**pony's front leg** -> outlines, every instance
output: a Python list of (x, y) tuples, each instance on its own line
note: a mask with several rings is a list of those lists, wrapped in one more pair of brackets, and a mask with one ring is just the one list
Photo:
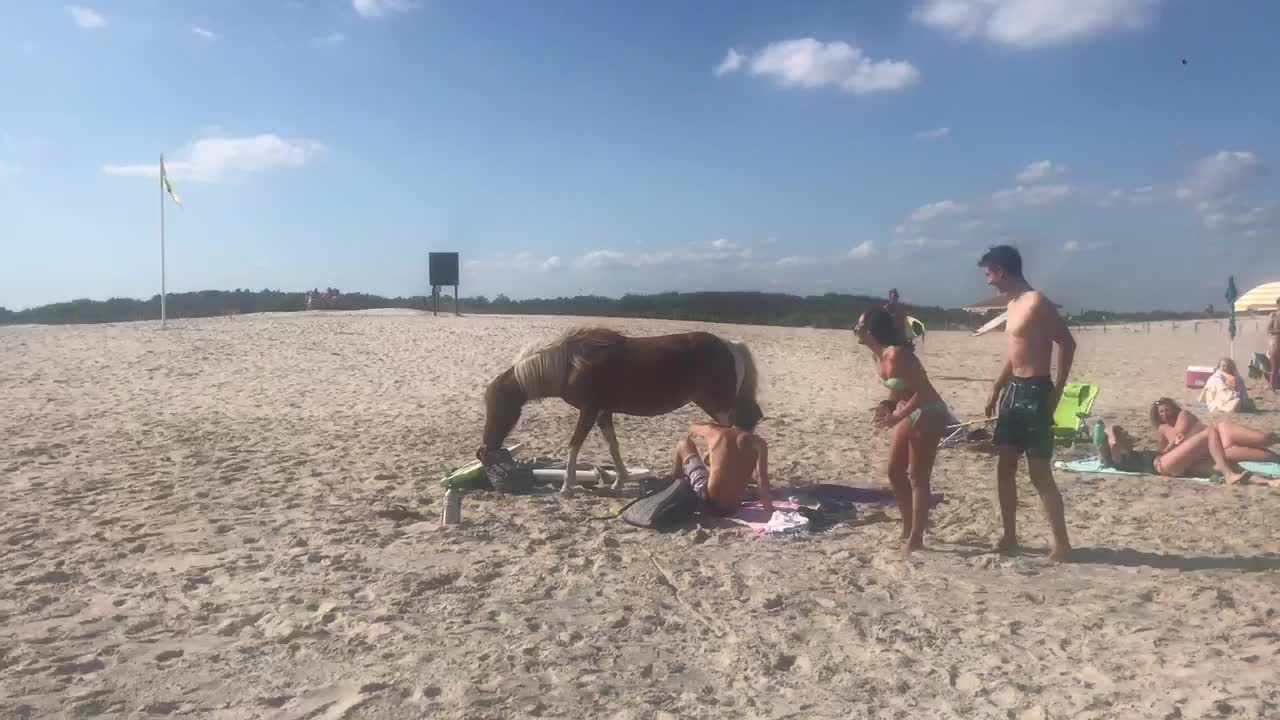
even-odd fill
[(569, 497), (573, 495), (576, 488), (576, 468), (579, 451), (597, 418), (599, 412), (582, 409), (580, 413), (574, 432), (570, 439), (565, 478), (560, 493), (563, 497)]
[(615, 491), (621, 490), (627, 478), (627, 470), (620, 452), (620, 447), (616, 437), (615, 427), (613, 421), (612, 413), (605, 412), (600, 414), (597, 423), (608, 444), (612, 460), (617, 471), (617, 475), (611, 487)]

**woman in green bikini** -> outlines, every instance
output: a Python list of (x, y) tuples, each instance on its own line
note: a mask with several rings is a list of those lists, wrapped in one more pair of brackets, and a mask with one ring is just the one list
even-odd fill
[(854, 328), (859, 343), (869, 348), (875, 358), (878, 376), (889, 391), (889, 397), (879, 404), (873, 423), (879, 429), (893, 431), (887, 473), (903, 520), (904, 554), (923, 547), (923, 535), (927, 524), (931, 474), (940, 440), (943, 436), (948, 415), (947, 407), (929, 381), (925, 370), (893, 316), (883, 308), (872, 308), (863, 313)]

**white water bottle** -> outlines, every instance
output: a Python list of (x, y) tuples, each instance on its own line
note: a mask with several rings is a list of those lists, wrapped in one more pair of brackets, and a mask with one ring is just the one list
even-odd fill
[(461, 516), (461, 505), (463, 492), (451, 488), (445, 492), (441, 524), (443, 526), (460, 524)]

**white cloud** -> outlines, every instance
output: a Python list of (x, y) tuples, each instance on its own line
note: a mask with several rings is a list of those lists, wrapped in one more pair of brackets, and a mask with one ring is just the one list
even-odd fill
[(716, 240), (711, 243), (712, 248), (718, 251), (731, 251), (739, 249), (737, 243), (726, 239), (721, 238)]
[(783, 257), (777, 260), (775, 264), (781, 268), (810, 266), (822, 264), (827, 261), (820, 257), (797, 255)]
[(410, 0), (352, 0), (351, 4), (354, 11), (363, 17), (370, 18), (382, 17), (395, 12), (403, 13), (408, 12), (416, 7), (417, 3)]
[(105, 18), (93, 10), (86, 7), (75, 5), (67, 5), (65, 9), (77, 26), (83, 29), (90, 30), (98, 30), (106, 27), (108, 23)]
[(553, 256), (549, 257), (541, 263), (540, 269), (545, 272), (559, 271), (565, 269), (565, 264), (559, 256)]
[(998, 43), (1020, 48), (1035, 48), (1065, 43), (1108, 32), (1142, 30), (1152, 23), (1161, 0), (919, 0), (910, 17), (914, 22), (967, 39), (979, 36)]
[(1014, 188), (998, 191), (992, 194), (991, 201), (995, 209), (1014, 210), (1029, 208), (1043, 208), (1055, 205), (1062, 201), (1071, 197), (1075, 192), (1073, 186), (1065, 184), (1045, 184), (1026, 186), (1020, 185)]
[(1223, 150), (1198, 162), (1192, 172), (1183, 182), (1177, 191), (1177, 197), (1184, 200), (1202, 200), (1222, 197), (1265, 172), (1265, 168), (1259, 157), (1254, 153), (1245, 151), (1227, 151)]
[(1240, 192), (1266, 173), (1266, 166), (1256, 154), (1246, 151), (1228, 151), (1224, 150), (1200, 160), (1178, 187), (1174, 194), (1177, 199), (1189, 204), (1206, 229), (1213, 231), (1236, 231), (1247, 237), (1256, 237), (1260, 232), (1273, 230), (1280, 219), (1273, 207), (1262, 206), (1247, 202)]
[(771, 43), (748, 58), (732, 50), (716, 70), (718, 75), (734, 72), (749, 64), (749, 74), (771, 78), (777, 85), (786, 88), (815, 88), (829, 85), (854, 94), (864, 94), (901, 89), (917, 83), (921, 74), (910, 62), (890, 60), (871, 60), (860, 49), (843, 42), (824, 43), (812, 38), (806, 38)]
[(334, 48), (342, 45), (345, 41), (345, 36), (340, 32), (334, 31), (326, 35), (314, 38), (311, 42), (312, 46), (318, 48)]
[(218, 36), (217, 34), (207, 29), (199, 27), (192, 27), (191, 31), (193, 34), (206, 40), (215, 40)]
[[(263, 134), (244, 138), (204, 138), (182, 149), (173, 159), (166, 160), (166, 170), (175, 181), (202, 183), (214, 183), (233, 176), (253, 174), (279, 168), (299, 168), (324, 150), (324, 146), (314, 141), (286, 139), (274, 134)], [(136, 165), (106, 165), (101, 169), (108, 175), (158, 177), (158, 164), (149, 163)]]
[(950, 135), (950, 127), (938, 127), (930, 129), (919, 131), (915, 133), (915, 139), (925, 141), (943, 139)]
[(873, 242), (868, 240), (857, 245), (848, 252), (848, 257), (859, 259), (867, 258), (873, 256), (876, 252), (876, 248)]
[(960, 214), (969, 208), (963, 203), (951, 200), (944, 200), (920, 206), (912, 211), (908, 219), (913, 224), (924, 224), (945, 216)]
[(622, 268), (632, 268), (649, 267), (670, 262), (673, 258), (672, 253), (635, 254), (609, 250), (598, 250), (586, 254), (575, 259), (574, 264), (580, 268), (591, 269)]
[(725, 74), (735, 72), (741, 68), (744, 60), (743, 56), (734, 49), (730, 48), (727, 52), (725, 57), (719, 65), (715, 68), (714, 73), (717, 77)]
[(1033, 183), (1064, 176), (1069, 173), (1069, 169), (1066, 165), (1054, 163), (1048, 160), (1038, 160), (1030, 163), (1021, 170), (1015, 178), (1020, 183)]
[(1080, 242), (1072, 240), (1065, 243), (1062, 248), (1064, 252), (1068, 253), (1072, 253), (1077, 251), (1080, 247)]

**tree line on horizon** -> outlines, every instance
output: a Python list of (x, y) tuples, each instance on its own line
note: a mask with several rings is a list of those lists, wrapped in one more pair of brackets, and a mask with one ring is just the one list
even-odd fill
[[(465, 314), (538, 314), (663, 319), (721, 323), (847, 329), (865, 308), (885, 304), (884, 298), (838, 293), (805, 296), (754, 291), (678, 292), (627, 295), (617, 298), (592, 295), (514, 300), (502, 294), (490, 299), (485, 296), (459, 298), (458, 311)], [(80, 299), (15, 311), (0, 307), (0, 325), (27, 324), (83, 324), (159, 320), (161, 299), (157, 294), (149, 299), (113, 298), (104, 301)], [(305, 292), (239, 289), (232, 291), (207, 290), (166, 295), (166, 313), (169, 318), (203, 318), (267, 312), (293, 312), (305, 310)], [(1160, 311), (1125, 313), (1095, 310), (1082, 311), (1069, 317), (1072, 324), (1084, 324), (1202, 319), (1220, 316), (1209, 308), (1199, 313)], [(362, 293), (339, 293), (334, 310), (358, 310), (400, 308), (431, 311), (434, 305), (431, 296), (387, 297)], [(932, 329), (973, 327), (976, 319), (962, 309), (907, 305), (907, 312)], [(453, 297), (443, 294), (438, 305), (441, 312), (453, 313)]]

